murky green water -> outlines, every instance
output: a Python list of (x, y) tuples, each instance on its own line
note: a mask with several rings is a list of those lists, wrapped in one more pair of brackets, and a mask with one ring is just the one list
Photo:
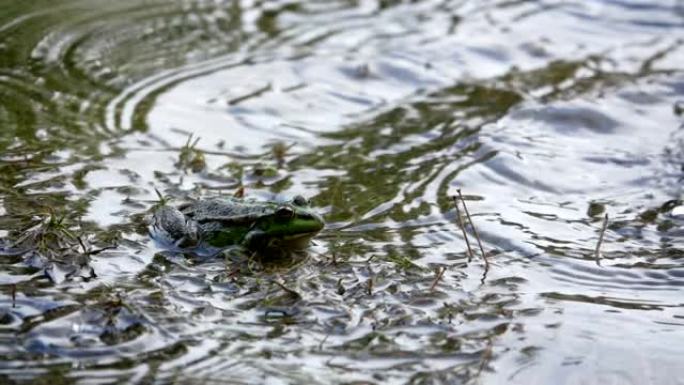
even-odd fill
[[(0, 0), (0, 383), (357, 384), (684, 384), (684, 214), (682, 183), (684, 175), (684, 6), (681, 1), (340, 1), (80, 1)], [(200, 261), (162, 250), (149, 239), (143, 215), (158, 199), (155, 189), (173, 200), (232, 193), (242, 184), (249, 196), (267, 199), (301, 194), (310, 197), (329, 225), (306, 254), (241, 270), (219, 258)], [(461, 188), (487, 255), (487, 271), (471, 228), (467, 227), (475, 258), (470, 259), (452, 199)], [(597, 262), (595, 252), (605, 212), (610, 218)]]

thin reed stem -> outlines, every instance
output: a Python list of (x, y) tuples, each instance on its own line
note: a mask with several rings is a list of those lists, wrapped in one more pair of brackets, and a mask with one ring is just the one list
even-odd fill
[(468, 210), (464, 199), (460, 189), (457, 190), (458, 193), (462, 203), (468, 220), (471, 226), (479, 247), (481, 251), (482, 257), (485, 262), (485, 263), (488, 267), (489, 264), (480, 239), (479, 234), (472, 220)]
[(430, 290), (430, 291), (434, 291), (435, 288), (438, 283), (441, 279), (443, 275), (447, 269), (446, 267), (441, 267), (437, 272), (436, 276), (431, 285)]
[(602, 227), (596, 247), (595, 252), (595, 257), (596, 263), (599, 267), (600, 265), (600, 260), (601, 256), (600, 249), (602, 245), (604, 239), (604, 235), (608, 225), (609, 217), (607, 213), (606, 213), (604, 217), (604, 221)]
[(473, 258), (473, 254), (467, 234), (460, 211), (458, 204), (458, 199), (456, 196), (452, 196), (452, 200), (453, 200), (457, 218), (459, 226), (461, 229), (466, 243), (468, 254), (468, 262), (470, 263)]
[(484, 283), (488, 273), (490, 266), (488, 259), (485, 252), (478, 232), (470, 215), (466, 204), (460, 189), (457, 190), (460, 199), (463, 205), (464, 210), (467, 218), (471, 226), (481, 252), (481, 253), (485, 266), (482, 278), (481, 279), (481, 283), (485, 284)]

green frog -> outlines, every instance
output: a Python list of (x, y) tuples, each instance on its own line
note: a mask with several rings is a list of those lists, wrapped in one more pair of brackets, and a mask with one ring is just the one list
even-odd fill
[(232, 246), (241, 246), (253, 251), (275, 249), (301, 250), (307, 247), (312, 237), (324, 228), (324, 220), (309, 207), (309, 203), (303, 196), (296, 196), (293, 200), (285, 202), (259, 201), (230, 197), (205, 199), (183, 204), (176, 208), (166, 205), (159, 207), (154, 214), (152, 227), (153, 235), (160, 235), (172, 241), (176, 246), (184, 248), (209, 246), (217, 248), (226, 248)]

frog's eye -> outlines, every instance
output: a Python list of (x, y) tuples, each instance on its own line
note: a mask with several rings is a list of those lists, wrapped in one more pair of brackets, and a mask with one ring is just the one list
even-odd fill
[(307, 199), (300, 195), (298, 195), (293, 199), (293, 203), (298, 206), (307, 206), (309, 203)]
[(292, 218), (294, 215), (294, 210), (290, 207), (286, 206), (282, 206), (276, 210), (275, 215), (280, 218)]

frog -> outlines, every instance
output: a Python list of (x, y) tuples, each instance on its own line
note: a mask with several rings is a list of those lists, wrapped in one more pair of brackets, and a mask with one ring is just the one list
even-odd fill
[(323, 218), (311, 208), (309, 201), (299, 194), (289, 201), (258, 201), (253, 199), (232, 197), (215, 197), (184, 203), (176, 207), (164, 203), (154, 211), (152, 223), (152, 235), (161, 235), (179, 248), (208, 248), (223, 249), (235, 246), (256, 252), (275, 249), (302, 250), (308, 247), (312, 238), (324, 228), (325, 224)]

